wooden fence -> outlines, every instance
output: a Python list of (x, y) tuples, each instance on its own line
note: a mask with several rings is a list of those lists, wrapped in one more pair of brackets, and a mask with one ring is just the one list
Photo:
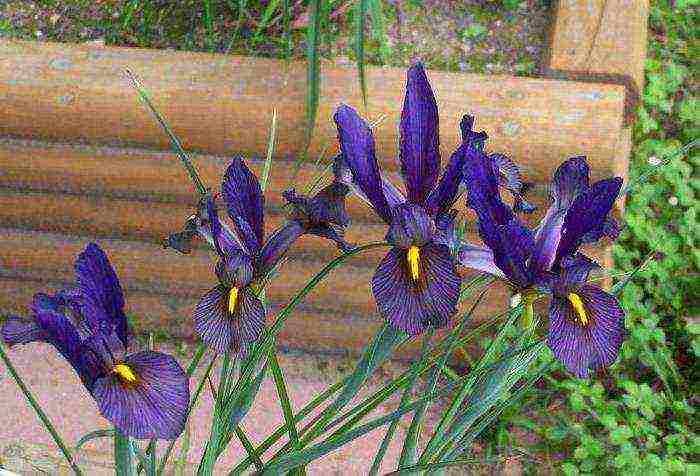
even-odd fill
[[(283, 220), (280, 193), (291, 185), (292, 165), (302, 146), (304, 135), (305, 64), (265, 59), (182, 52), (0, 40), (0, 312), (23, 313), (34, 291), (63, 288), (72, 278), (72, 259), (88, 241), (97, 240), (106, 248), (123, 281), (130, 311), (139, 316), (139, 329), (163, 329), (175, 336), (192, 336), (191, 311), (201, 293), (213, 284), (212, 259), (203, 246), (187, 258), (159, 246), (163, 235), (178, 230), (196, 202), (195, 194), (166, 137), (141, 104), (123, 73), (128, 67), (138, 75), (196, 163), (207, 185), (217, 188), (229, 156), (238, 152), (254, 158), (251, 165), (259, 171), (266, 148), (273, 107), (279, 115), (276, 154), (267, 196), (268, 230)], [(631, 141), (630, 117), (642, 86), (648, 1), (560, 1), (554, 17), (546, 78), (533, 78), (428, 72), (439, 104), (443, 158), (459, 144), (458, 122), (464, 112), (476, 115), (476, 129), (488, 131), (490, 149), (510, 154), (522, 165), (527, 180), (534, 182), (532, 201), (546, 208), (546, 184), (556, 165), (569, 156), (586, 154), (592, 166), (593, 178), (626, 174)], [(379, 325), (368, 283), (382, 251), (356, 258), (313, 292), (288, 323), (279, 340), (288, 347), (330, 351), (361, 348)], [(376, 132), (377, 150), (385, 170), (396, 171), (396, 127), (402, 103), (405, 70), (367, 67), (368, 118), (386, 117)], [(341, 102), (361, 106), (355, 68), (322, 65), (320, 117), (310, 153), (331, 155), (337, 148), (331, 111)], [(306, 237), (292, 251), (283, 279), (276, 280), (269, 291), (273, 312), (335, 253), (330, 245)], [(352, 199), (349, 210), (354, 221), (348, 237), (360, 242), (384, 237), (385, 229), (364, 205)], [(503, 306), (506, 289), (492, 291), (481, 315)], [(306, 164), (296, 179), (303, 184), (320, 171)], [(609, 249), (596, 249), (593, 255), (609, 263)]]

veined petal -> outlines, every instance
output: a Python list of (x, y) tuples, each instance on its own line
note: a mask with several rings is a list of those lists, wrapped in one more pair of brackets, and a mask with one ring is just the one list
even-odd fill
[(125, 435), (137, 439), (147, 439), (152, 438), (175, 440), (184, 430), (189, 402), (189, 379), (179, 363), (169, 355), (152, 351), (144, 351), (127, 356), (123, 363), (134, 377), (135, 381), (127, 381), (116, 373), (112, 372), (96, 381), (93, 394), (103, 416)]
[(225, 173), (221, 188), (222, 195), (227, 207), (228, 213), (240, 238), (246, 247), (246, 251), (252, 255), (257, 254), (262, 245), (264, 237), (264, 197), (258, 180), (239, 156), (232, 160)]
[(103, 250), (94, 243), (90, 243), (78, 257), (75, 264), (75, 269), (77, 277), (77, 284), (80, 289), (82, 297), (79, 303), (82, 318), (87, 320), (94, 332), (100, 331), (108, 335), (114, 331), (127, 349), (128, 326), (124, 310), (124, 296), (119, 280), (112, 266)]
[[(337, 127), (341, 150), (341, 164), (336, 163), (336, 174), (341, 174), (343, 165), (348, 167), (352, 176), (352, 182), (362, 191), (379, 215), (388, 223), (391, 219), (390, 208), (383, 190), (383, 185), (375, 153), (374, 139), (370, 127), (357, 113), (354, 109), (346, 105), (341, 105), (336, 111), (334, 117)], [(341, 175), (340, 180), (347, 184)]]
[(400, 137), (399, 152), (401, 171), (405, 181), (408, 201), (417, 204), (422, 204), (435, 185), (440, 168), (439, 135), (439, 119), (436, 101), (422, 64), (418, 63), (408, 69), (406, 91), (400, 125)]
[(223, 257), (228, 254), (242, 252), (243, 243), (234, 236), (230, 229), (224, 226), (219, 217), (214, 197), (208, 196), (206, 200), (207, 223), (209, 226), (205, 227), (210, 234), (212, 243), (219, 256)]
[(284, 256), (295, 241), (306, 232), (305, 228), (298, 220), (289, 220), (272, 234), (268, 239), (260, 253), (256, 270), (256, 276), (262, 277), (275, 267)]
[(532, 269), (537, 273), (547, 272), (553, 265), (561, 238), (564, 219), (568, 210), (576, 197), (587, 189), (589, 184), (589, 168), (585, 157), (572, 157), (560, 165), (554, 174), (549, 192), (552, 202), (545, 216), (540, 223), (535, 238), (536, 245), (531, 264)]
[(622, 178), (617, 177), (599, 181), (577, 196), (564, 217), (562, 236), (557, 250), (555, 262), (565, 256), (574, 254), (586, 236), (591, 234), (602, 235), (608, 216), (619, 193), (622, 185)]
[(265, 311), (263, 305), (247, 286), (239, 291), (234, 313), (229, 313), (229, 288), (222, 286), (217, 286), (204, 295), (198, 304), (194, 312), (195, 330), (205, 344), (217, 352), (222, 353), (229, 351), (239, 353), (258, 338), (264, 329), (265, 317)]
[(380, 314), (395, 327), (412, 335), (420, 334), (430, 326), (441, 327), (446, 326), (455, 313), (460, 291), (461, 279), (456, 272), (453, 260), (447, 248), (443, 245), (432, 243), (420, 248), (418, 281), (414, 279), (407, 263), (407, 251), (396, 247), (391, 249), (379, 265), (372, 280), (372, 289)]
[(15, 316), (11, 316), (4, 321), (0, 329), (0, 334), (4, 343), (11, 347), (20, 344), (25, 344), (33, 342), (49, 342), (49, 337), (43, 329), (39, 328), (33, 320), (27, 320)]
[(522, 180), (519, 166), (512, 160), (503, 154), (496, 153), (490, 156), (493, 161), (498, 171), (500, 185), (509, 191), (513, 197), (514, 203), (513, 208), (514, 212), (531, 213), (537, 208), (528, 202), (523, 195), (525, 185)]
[(547, 341), (556, 358), (560, 360), (570, 372), (580, 378), (587, 378), (591, 371), (610, 366), (616, 359), (624, 338), (624, 313), (615, 297), (592, 285), (585, 284), (574, 290), (587, 314), (588, 324), (582, 325), (576, 310), (567, 298), (555, 295), (550, 306), (550, 327)]
[(493, 253), (490, 249), (469, 243), (462, 243), (458, 252), (458, 260), (461, 265), (468, 268), (488, 273), (499, 278), (506, 278), (505, 274), (499, 269), (495, 262)]
[(426, 201), (426, 209), (433, 215), (439, 215), (448, 211), (454, 204), (457, 199), (464, 176), (464, 167), (468, 156), (467, 151), (472, 147), (479, 149), (483, 149), (484, 144), (488, 137), (484, 131), (478, 132), (473, 132), (474, 116), (465, 115), (462, 119), (460, 126), (462, 134), (462, 143), (451, 156), (437, 185), (430, 193)]

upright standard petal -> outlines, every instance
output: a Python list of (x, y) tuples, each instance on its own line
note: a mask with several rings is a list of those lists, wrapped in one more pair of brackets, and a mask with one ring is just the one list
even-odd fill
[(262, 245), (264, 237), (264, 197), (258, 180), (239, 156), (232, 160), (227, 169), (222, 183), (221, 190), (230, 217), (241, 240), (245, 245), (248, 252), (253, 256), (258, 253)]
[(391, 211), (386, 197), (383, 190), (383, 184), (375, 154), (375, 148), (374, 139), (370, 127), (357, 113), (354, 109), (346, 105), (341, 105), (336, 111), (334, 117), (337, 127), (342, 155), (341, 159), (349, 168), (354, 182), (368, 199), (377, 212), (387, 223), (391, 221)]
[(263, 277), (276, 266), (285, 255), (295, 241), (305, 233), (307, 232), (306, 228), (297, 220), (289, 220), (274, 232), (268, 239), (259, 255), (256, 268), (256, 276)]
[(439, 119), (436, 101), (423, 67), (420, 63), (408, 69), (406, 91), (401, 118), (399, 152), (401, 171), (405, 181), (408, 201), (417, 204), (423, 204), (428, 195), (435, 185), (440, 168), (439, 135)]
[(460, 291), (461, 279), (457, 273), (447, 246), (431, 243), (421, 248), (419, 279), (415, 280), (407, 264), (406, 250), (396, 247), (392, 248), (379, 265), (372, 280), (372, 289), (380, 314), (396, 328), (412, 335), (420, 334), (430, 326), (439, 327), (446, 326), (455, 313)]
[[(367, 204), (373, 206), (372, 202), (360, 187), (359, 182), (354, 176), (346, 158), (341, 152), (333, 158), (333, 170), (335, 181), (349, 187), (350, 191), (355, 194)], [(406, 199), (402, 192), (387, 178), (381, 176), (382, 186), (382, 190), (390, 209), (405, 202)]]
[(189, 402), (189, 379), (179, 363), (169, 355), (152, 351), (144, 351), (127, 356), (125, 360), (119, 363), (125, 371), (119, 372), (114, 370), (96, 381), (93, 394), (103, 416), (125, 435), (137, 439), (148, 439), (152, 438), (175, 440), (184, 430)]
[(551, 201), (552, 202), (545, 216), (541, 221), (537, 230), (535, 238), (536, 247), (531, 262), (531, 268), (538, 274), (547, 272), (553, 265), (561, 238), (564, 219), (568, 210), (576, 197), (587, 189), (589, 184), (589, 168), (585, 157), (572, 157), (560, 165), (554, 173), (549, 192)]
[(553, 296), (550, 308), (550, 326), (547, 342), (555, 357), (563, 363), (567, 369), (579, 378), (585, 378), (589, 376), (590, 371), (610, 366), (616, 359), (624, 337), (624, 313), (615, 297), (592, 285), (585, 284), (572, 290), (568, 297), (557, 295)]
[(77, 284), (83, 297), (79, 301), (80, 312), (83, 318), (89, 322), (94, 331), (98, 329), (107, 335), (114, 331), (127, 349), (128, 324), (124, 310), (124, 296), (119, 280), (110, 262), (103, 250), (94, 243), (90, 243), (78, 257), (75, 264), (75, 269), (77, 277)]
[(574, 254), (585, 238), (591, 234), (602, 235), (608, 220), (608, 216), (619, 194), (622, 184), (622, 178), (616, 177), (597, 182), (577, 196), (568, 210), (564, 219), (562, 235), (556, 254), (556, 261), (570, 255)]
[(220, 353), (228, 352), (241, 353), (260, 336), (264, 328), (265, 318), (265, 311), (261, 302), (247, 286), (239, 291), (232, 313), (231, 311), (230, 288), (220, 285), (207, 292), (198, 303), (194, 313), (195, 331), (205, 344)]
[(452, 155), (449, 160), (437, 185), (430, 193), (426, 201), (425, 206), (429, 213), (435, 215), (439, 215), (444, 213), (451, 209), (458, 197), (459, 189), (463, 181), (464, 175), (464, 167), (468, 156), (467, 151), (472, 147), (483, 150), (483, 146), (488, 137), (484, 131), (478, 132), (473, 131), (474, 116), (464, 115), (460, 125), (462, 133), (462, 143)]
[(530, 274), (527, 263), (534, 249), (534, 243), (532, 232), (520, 222), (512, 211), (500, 198), (498, 173), (493, 158), (471, 148), (469, 152), (470, 158), (465, 167), (465, 179), (468, 189), (468, 204), (477, 213), (479, 234), (486, 245), (493, 253), (495, 263), (511, 282), (518, 287), (527, 287), (530, 283)]
[(242, 241), (236, 239), (228, 228), (224, 226), (219, 217), (214, 197), (208, 196), (206, 200), (206, 207), (208, 230), (211, 236), (211, 240), (214, 247), (218, 254), (222, 257), (228, 254), (242, 252)]

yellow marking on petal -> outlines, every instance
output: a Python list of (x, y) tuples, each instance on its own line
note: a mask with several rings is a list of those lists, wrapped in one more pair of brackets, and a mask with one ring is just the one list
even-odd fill
[(567, 297), (572, 306), (576, 312), (579, 322), (583, 325), (588, 325), (589, 321), (585, 308), (581, 299), (577, 294), (573, 293), (569, 293)]
[(239, 291), (237, 287), (233, 287), (230, 291), (229, 296), (228, 307), (229, 313), (234, 313), (238, 297), (238, 293)]
[(410, 269), (413, 280), (416, 281), (419, 279), (419, 265), (420, 257), (419, 248), (416, 246), (411, 246), (408, 251), (407, 255), (407, 259)]
[(137, 378), (133, 371), (128, 365), (123, 363), (119, 363), (113, 368), (113, 372), (119, 376), (124, 382), (131, 383), (136, 382)]

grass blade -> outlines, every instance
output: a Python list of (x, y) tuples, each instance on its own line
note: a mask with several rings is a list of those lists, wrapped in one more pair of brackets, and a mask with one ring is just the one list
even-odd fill
[(379, 51), (381, 60), (385, 65), (388, 61), (390, 53), (390, 48), (387, 41), (385, 18), (382, 6), (382, 0), (369, 0), (369, 6), (372, 22), (372, 34), (373, 40), (379, 42), (380, 47)]
[(367, 116), (367, 89), (365, 71), (365, 38), (366, 24), (368, 5), (368, 0), (359, 0), (356, 7), (356, 25), (355, 40), (358, 74), (365, 113)]
[(270, 129), (266, 158), (260, 180), (261, 191), (265, 192), (269, 177), (271, 168), (271, 164), (275, 146), (277, 122), (277, 112), (275, 107), (273, 111)]
[(196, 190), (202, 196), (206, 195), (207, 190), (196, 169), (192, 161), (184, 150), (178, 138), (170, 128), (161, 114), (157, 110), (150, 99), (148, 94), (133, 73), (129, 69), (125, 69), (125, 73), (138, 93), (140, 98), (144, 104), (158, 122), (168, 136), (172, 146), (179, 157), (193, 182)]
[(114, 429), (98, 429), (90, 432), (81, 437), (77, 442), (75, 446), (75, 451), (76, 453), (86, 444), (94, 439), (110, 437), (110, 438), (114, 436)]
[(279, 399), (279, 402), (283, 411), (283, 415), (288, 429), (290, 441), (295, 448), (298, 444), (299, 438), (294, 420), (293, 410), (292, 410), (286, 384), (284, 378), (283, 373), (276, 355), (276, 354), (272, 348), (268, 357)]
[[(426, 357), (429, 344), (434, 331), (431, 327), (430, 334), (423, 338), (420, 358), (413, 363), (409, 380), (407, 385), (404, 389), (399, 405), (400, 408), (408, 404), (411, 397), (411, 393), (420, 372), (420, 367)], [(389, 444), (393, 438), (400, 419), (392, 421), (381, 443), (380, 447), (375, 456), (369, 475), (374, 476), (378, 474), (381, 463), (386, 453)]]
[(24, 395), (44, 426), (50, 434), (76, 475), (82, 475), (82, 472), (75, 462), (69, 450), (51, 422), (17, 372), (8, 356), (5, 352), (3, 345), (0, 345), (0, 357), (3, 361), (13, 379)]
[(321, 22), (323, 9), (322, 0), (310, 0), (311, 9), (309, 23), (307, 30), (307, 88), (305, 104), (306, 129), (304, 149), (300, 159), (298, 159), (296, 168), (298, 170), (307, 154), (313, 132), (315, 125), (319, 102), (320, 88), (320, 63), (319, 50)]
[(117, 476), (135, 476), (135, 469), (133, 465), (132, 456), (133, 451), (131, 446), (131, 442), (127, 436), (122, 435), (119, 431), (115, 429), (114, 440), (114, 452), (115, 472)]
[(213, 51), (215, 42), (213, 22), (214, 14), (213, 8), (214, 8), (211, 0), (203, 0), (203, 19), (206, 31), (206, 40), (207, 48), (211, 51)]
[[(470, 322), (474, 312), (490, 288), (487, 286), (479, 295), (461, 321), (456, 332), (451, 335), (445, 351), (438, 362), (432, 370), (428, 380), (425, 393), (429, 394), (435, 392), (437, 387), (440, 370), (446, 365), (447, 361), (453, 350), (457, 339), (462, 333), (468, 322)], [(416, 456), (419, 437), (423, 419), (429, 402), (425, 401), (415, 412), (405, 438), (398, 466), (400, 468), (410, 466), (416, 464)]]

